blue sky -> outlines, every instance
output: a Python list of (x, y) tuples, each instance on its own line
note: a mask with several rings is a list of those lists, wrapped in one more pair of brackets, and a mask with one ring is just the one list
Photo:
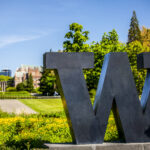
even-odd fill
[(149, 8), (150, 4), (150, 0), (83, 0), (0, 0), (0, 70), (3, 69), (8, 68), (12, 70), (14, 75), (15, 69), (22, 64), (31, 65), (41, 66), (43, 61), (42, 56), (45, 52), (52, 48), (53, 52), (63, 48), (64, 35), (68, 31), (70, 23), (76, 22), (83, 25), (84, 29), (90, 31), (88, 43), (95, 41), (100, 41), (102, 36), (104, 32), (108, 32), (115, 28), (119, 36), (119, 40), (126, 43), (130, 21), (132, 13), (135, 9), (139, 22), (141, 28), (143, 24), (146, 28), (150, 28), (150, 10)]

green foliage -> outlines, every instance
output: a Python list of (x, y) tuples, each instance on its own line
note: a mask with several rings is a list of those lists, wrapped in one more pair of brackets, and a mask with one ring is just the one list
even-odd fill
[(32, 74), (29, 74), (28, 79), (27, 77), (27, 81), (26, 90), (31, 93), (31, 91), (32, 93), (34, 89), (33, 82)]
[(2, 91), (2, 88), (0, 86), (0, 91)]
[(65, 119), (61, 118), (51, 118), (37, 117), (33, 118), (27, 117), (29, 118), (19, 117), (15, 117), (13, 118), (1, 118), (0, 121), (0, 131), (4, 131), (2, 132), (0, 132), (0, 143), (1, 145), (4, 144), (8, 146), (14, 146), (18, 148), (24, 149), (27, 148), (27, 144), (29, 146), (30, 144), (30, 148), (42, 148), (45, 142), (46, 143), (59, 143), (72, 142), (72, 140), (68, 123), (66, 117)]
[(16, 90), (16, 88), (14, 87), (9, 87), (5, 90), (8, 92), (15, 92)]
[(82, 32), (83, 28), (83, 26), (76, 23), (74, 23), (70, 25), (70, 31), (64, 36), (70, 40), (68, 42), (68, 40), (64, 42), (65, 53), (66, 52), (84, 52), (88, 51), (90, 52), (94, 52), (94, 69), (86, 70), (84, 70), (84, 75), (87, 83), (88, 89), (90, 92), (92, 89), (96, 89), (101, 71), (102, 66), (104, 58), (105, 55), (110, 52), (119, 52), (124, 51), (125, 47), (123, 44), (118, 41), (118, 35), (116, 31), (114, 30), (113, 30), (107, 34), (108, 33), (104, 33), (103, 38), (102, 36), (102, 41), (95, 43), (94, 41), (90, 46), (84, 43), (88, 40), (88, 33), (90, 32), (86, 31)]
[(139, 28), (139, 25), (138, 20), (136, 14), (135, 10), (134, 12), (133, 10), (133, 14), (131, 19), (130, 28), (128, 32), (128, 43), (135, 41), (136, 41), (136, 40), (141, 42), (141, 32)]
[(7, 82), (7, 87), (13, 87), (14, 85), (14, 76), (13, 78), (9, 78)]
[(66, 52), (79, 52), (88, 51), (89, 49), (89, 45), (85, 43), (89, 38), (88, 37), (89, 32), (87, 31), (83, 31), (83, 26), (77, 23), (72, 23), (71, 25), (70, 23), (69, 30), (70, 30), (67, 34), (66, 32), (65, 38), (67, 38), (66, 42), (65, 40), (63, 44), (64, 50)]
[(55, 77), (53, 72), (49, 70), (45, 69), (43, 69), (42, 76), (40, 80), (40, 87), (39, 91), (42, 92), (43, 95), (53, 95), (55, 90), (56, 90), (56, 86), (55, 88), (56, 84), (55, 85), (56, 81), (56, 77)]
[(93, 43), (91, 46), (91, 51), (94, 52), (94, 69), (91, 70), (86, 72), (86, 77), (88, 88), (89, 90), (98, 88), (97, 87), (102, 67), (103, 61), (104, 61), (104, 57), (107, 53), (112, 52), (127, 52), (129, 59), (135, 82), (136, 84), (137, 90), (140, 95), (142, 94), (142, 90), (144, 83), (146, 74), (146, 70), (142, 69), (137, 69), (137, 54), (141, 53), (145, 51), (149, 51), (149, 49), (145, 47), (143, 47), (141, 43), (139, 41), (135, 41), (130, 43), (126, 45), (123, 44), (118, 41), (118, 36), (115, 30), (113, 30), (107, 34), (105, 32), (100, 43)]
[(112, 112), (111, 110), (110, 115), (108, 121), (108, 122), (105, 134), (104, 141), (108, 142), (109, 141), (123, 141), (124, 140), (122, 136), (121, 138), (119, 134), (120, 131), (118, 131), (114, 117), (113, 113)]
[(128, 56), (130, 63), (132, 71), (136, 85), (137, 90), (140, 95), (142, 94), (142, 90), (144, 83), (146, 75), (146, 70), (142, 69), (137, 69), (137, 54), (144, 52), (145, 52), (145, 49), (139, 41), (135, 41), (130, 43), (129, 43), (126, 48), (126, 52), (128, 53)]
[(19, 85), (18, 83), (16, 87), (17, 91), (25, 91), (26, 87), (24, 83), (19, 83)]
[(150, 49), (150, 29), (147, 28), (143, 26), (141, 31), (142, 45), (145, 47), (149, 47)]
[(95, 98), (96, 93), (96, 89), (91, 89), (89, 92), (91, 98)]
[(39, 87), (35, 89), (34, 88), (34, 92), (38, 94), (42, 94), (40, 91), (40, 87)]
[(119, 42), (118, 37), (117, 31), (113, 30), (112, 31), (107, 34), (108, 33), (104, 33), (104, 34), (101, 41), (96, 43), (94, 41), (91, 45), (90, 48), (91, 50), (94, 54), (94, 68), (86, 71), (85, 74), (86, 74), (85, 76), (87, 83), (87, 84), (89, 91), (92, 89), (96, 89), (99, 79), (105, 55), (110, 52), (121, 52), (125, 50), (125, 45)]
[(2, 75), (0, 75), (0, 81), (9, 81), (7, 80), (11, 79), (11, 77)]
[[(74, 40), (77, 30), (82, 36), (82, 32), (83, 26), (80, 25), (76, 23), (71, 24), (70, 27), (70, 32), (67, 33), (65, 37), (69, 39), (71, 39), (70, 40), (67, 46), (65, 46), (66, 50), (64, 51), (69, 52), (81, 52), (86, 51), (93, 52), (94, 54), (94, 69), (84, 70), (84, 74), (87, 84), (88, 90), (90, 91), (95, 90), (97, 89), (97, 85), (100, 77), (102, 67), (105, 55), (110, 52), (127, 52), (130, 62), (131, 67), (134, 77), (136, 84), (137, 89), (139, 94), (141, 95), (143, 86), (145, 81), (146, 71), (142, 69), (137, 69), (137, 54), (141, 53), (145, 51), (150, 51), (150, 48), (141, 45), (141, 38), (140, 31), (138, 26), (138, 22), (135, 11), (134, 10), (131, 20), (131, 22), (128, 39), (129, 37), (128, 44), (126, 45), (122, 43), (120, 41), (119, 43), (117, 31), (113, 30), (107, 34), (108, 33), (104, 33), (104, 34), (101, 41), (99, 42), (92, 42), (92, 43), (88, 49), (84, 49), (82, 46), (78, 46), (78, 49), (76, 49), (72, 48), (73, 44), (78, 43), (77, 41), (79, 40), (75, 39)], [(88, 41), (88, 35), (87, 33), (85, 40), (82, 39), (82, 44), (77, 44), (79, 45), (84, 45), (84, 41), (85, 43), (87, 39)], [(90, 92), (90, 95), (94, 96), (95, 93)], [(71, 42), (72, 39), (72, 44)]]

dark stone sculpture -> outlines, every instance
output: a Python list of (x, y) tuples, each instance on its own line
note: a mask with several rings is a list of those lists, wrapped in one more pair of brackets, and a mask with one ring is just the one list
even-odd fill
[(114, 114), (118, 129), (122, 132), (122, 135), (124, 135), (125, 141), (130, 143), (133, 142), (145, 142), (150, 141), (150, 137), (147, 137), (147, 135), (145, 135), (146, 126), (146, 122), (144, 114), (139, 100), (138, 95), (133, 77), (128, 59), (128, 57), (126, 53), (110, 53), (105, 56), (105, 58), (104, 63), (102, 68), (101, 77), (99, 81), (99, 82), (95, 99), (94, 108), (96, 115), (96, 116), (99, 121), (99, 125), (102, 132), (102, 136), (104, 137), (105, 132), (107, 123), (111, 108), (113, 106), (112, 110)]
[(63, 102), (64, 106), (68, 108), (69, 114), (71, 120), (75, 138), (77, 144), (82, 144), (95, 143), (99, 143), (100, 139), (100, 133), (97, 120), (94, 118), (96, 118), (94, 113), (88, 92), (87, 88), (82, 69), (91, 68), (93, 68), (93, 61), (94, 57), (93, 53), (46, 53), (44, 56), (44, 61), (45, 65), (44, 66), (48, 69), (57, 69), (56, 76), (58, 81), (58, 85), (62, 91), (61, 90), (61, 95)]
[(104, 62), (101, 75), (98, 86), (93, 110), (83, 74), (82, 69), (89, 68), (93, 68), (93, 53), (54, 53), (50, 52), (44, 54), (44, 66), (48, 69), (53, 69), (57, 70), (56, 75), (59, 83), (58, 84), (61, 90), (61, 95), (63, 100), (64, 106), (68, 108), (69, 115), (71, 120), (74, 134), (77, 144), (83, 144), (102, 143), (104, 139), (104, 136), (111, 108), (113, 108), (113, 111), (118, 128), (121, 132), (124, 137), (126, 142), (150, 142), (150, 116), (149, 118), (150, 110), (150, 85), (147, 83), (150, 82), (150, 70), (149, 72), (150, 61), (149, 63), (150, 58), (149, 53), (145, 53), (138, 56), (139, 62), (140, 62), (138, 66), (143, 67), (148, 69), (148, 72), (144, 87), (141, 103), (142, 103), (142, 108), (141, 106), (131, 70), (127, 55), (126, 53), (110, 53), (105, 56)]

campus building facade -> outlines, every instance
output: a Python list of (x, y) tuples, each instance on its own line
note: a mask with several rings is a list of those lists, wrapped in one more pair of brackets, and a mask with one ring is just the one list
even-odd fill
[(38, 80), (41, 78), (42, 74), (41, 75), (42, 69), (42, 67), (34, 66), (24, 65), (20, 65), (22, 66), (18, 68), (15, 73), (14, 80), (15, 88), (17, 85), (18, 84), (24, 82), (28, 77), (30, 74), (32, 75), (33, 79), (33, 84), (34, 88), (38, 88), (39, 86), (40, 81)]

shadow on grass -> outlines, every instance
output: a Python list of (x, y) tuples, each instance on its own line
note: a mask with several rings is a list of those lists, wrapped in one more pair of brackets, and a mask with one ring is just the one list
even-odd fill
[(2, 145), (1, 144), (0, 149), (9, 150), (9, 149), (12, 150), (17, 150), (24, 149), (22, 150), (26, 149), (29, 150), (35, 148), (49, 149), (48, 148), (46, 145), (43, 144), (48, 143), (48, 141), (46, 141), (39, 139), (24, 139), (22, 140), (17, 141), (13, 140), (10, 140), (5, 143), (3, 144), (5, 145)]

